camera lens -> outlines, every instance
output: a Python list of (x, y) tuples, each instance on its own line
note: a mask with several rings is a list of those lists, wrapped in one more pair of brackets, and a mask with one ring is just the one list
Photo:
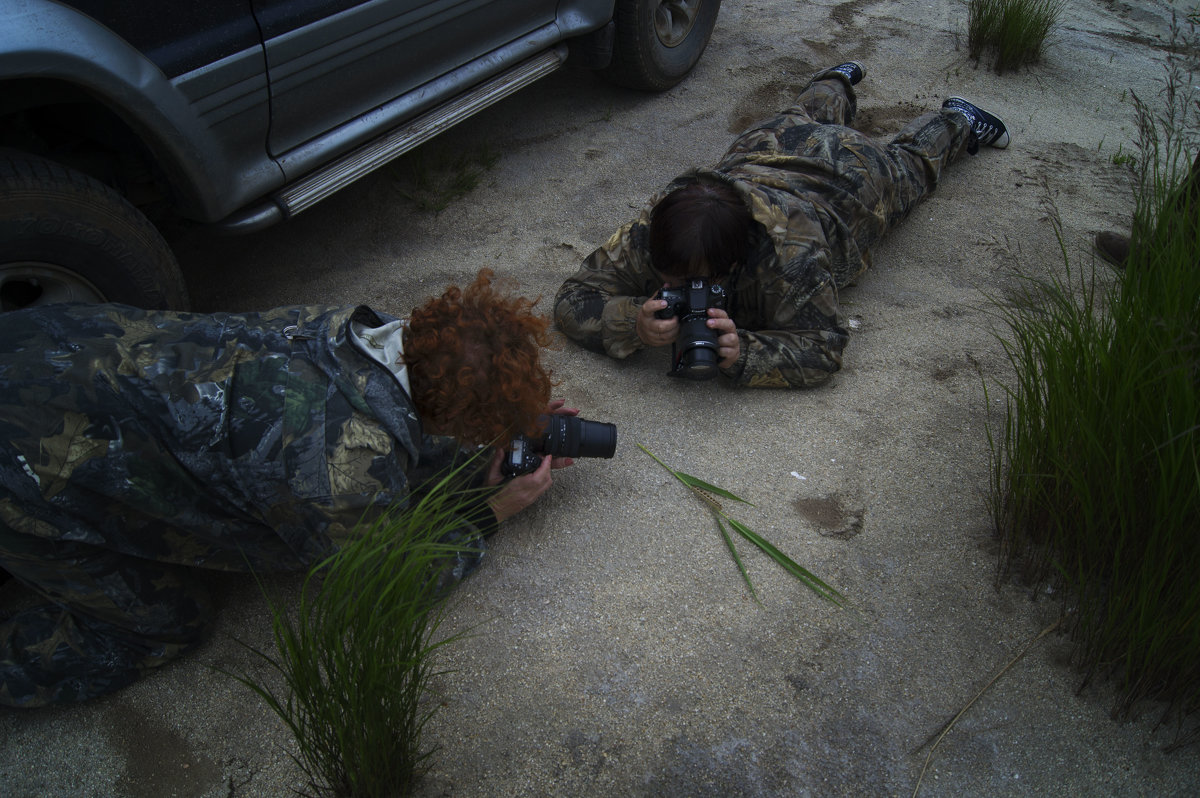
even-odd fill
[(542, 440), (542, 452), (553, 456), (574, 457), (595, 457), (612, 458), (615, 452), (616, 438), (616, 428), (614, 424), (584, 420), (574, 416), (552, 415), (548, 420), (545, 434)]
[(677, 345), (680, 355), (676, 375), (698, 380), (702, 380), (715, 378), (718, 372), (718, 357), (717, 332), (707, 327), (706, 316), (686, 320), (682, 325)]

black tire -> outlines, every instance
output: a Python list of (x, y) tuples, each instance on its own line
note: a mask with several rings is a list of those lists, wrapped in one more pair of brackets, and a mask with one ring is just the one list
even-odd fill
[(0, 150), (0, 310), (7, 311), (29, 306), (67, 301), (120, 302), (144, 308), (186, 310), (189, 303), (186, 285), (171, 250), (154, 226), (135, 208), (111, 188), (87, 176), (46, 159), (10, 150)]
[(617, 0), (614, 11), (615, 37), (611, 64), (603, 72), (606, 78), (622, 86), (646, 91), (663, 91), (679, 83), (695, 66), (706, 47), (716, 23), (721, 0)]

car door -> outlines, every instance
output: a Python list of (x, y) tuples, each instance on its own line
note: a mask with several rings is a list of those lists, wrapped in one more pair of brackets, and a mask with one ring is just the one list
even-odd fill
[(491, 50), (555, 20), (556, 0), (251, 0), (265, 43), (271, 99), (271, 123), (267, 146), (272, 156), (278, 156)]

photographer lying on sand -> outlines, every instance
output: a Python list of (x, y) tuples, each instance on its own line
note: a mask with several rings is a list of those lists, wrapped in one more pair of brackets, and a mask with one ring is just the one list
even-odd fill
[(714, 378), (718, 371), (737, 384), (755, 387), (806, 387), (822, 383), (840, 368), (848, 333), (839, 309), (838, 293), (868, 268), (870, 249), (935, 187), (944, 167), (982, 145), (1005, 148), (1010, 138), (1001, 120), (957, 96), (947, 99), (940, 110), (911, 121), (889, 144), (880, 143), (849, 127), (856, 113), (854, 86), (864, 77), (861, 64), (850, 62), (820, 72), (799, 97), (795, 106), (741, 134), (715, 169), (697, 169), (676, 179), (647, 205), (637, 220), (624, 226), (563, 285), (556, 299), (555, 318), (560, 330), (587, 348), (622, 359), (645, 347), (674, 346), (669, 374), (697, 379)]
[[(550, 399), (551, 376), (540, 360), (550, 321), (532, 312), (532, 301), (496, 290), (486, 269), (465, 290), (453, 286), (416, 309), (408, 320), (388, 318), (365, 307), (290, 307), (260, 313), (207, 315), (146, 311), (116, 305), (53, 305), (0, 314), (0, 567), (53, 602), (23, 611), (0, 622), (0, 704), (25, 707), (87, 699), (113, 691), (197, 644), (210, 620), (213, 608), (194, 568), (277, 571), (308, 569), (354, 533), (356, 525), (420, 493), (426, 483), (485, 444), (542, 434), (547, 418), (573, 417), (576, 411)], [(483, 538), (550, 488), (551, 470), (571, 465), (571, 457), (544, 456), (531, 471), (505, 481), (503, 449), (475, 469), (474, 485), (501, 486), (465, 507), (454, 542), (475, 547), (452, 566), (459, 579), (479, 562)]]

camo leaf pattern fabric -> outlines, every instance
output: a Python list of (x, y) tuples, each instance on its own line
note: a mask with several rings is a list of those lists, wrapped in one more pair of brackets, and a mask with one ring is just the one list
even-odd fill
[[(467, 454), (450, 441), (425, 436), (412, 403), (393, 373), (358, 350), (346, 331), (352, 318), (377, 327), (383, 319), (367, 308), (290, 307), (260, 313), (207, 315), (148, 311), (117, 305), (59, 305), (0, 314), (0, 566), (50, 601), (0, 621), (0, 704), (25, 707), (94, 697), (129, 683), (143, 671), (177, 656), (201, 639), (213, 612), (200, 569), (274, 571), (303, 569), (322, 559), (364, 519), (406, 503), (424, 484)], [(477, 541), (485, 530), (487, 514), (465, 516), (455, 541)], [(479, 552), (451, 565), (461, 577), (483, 554)]]

